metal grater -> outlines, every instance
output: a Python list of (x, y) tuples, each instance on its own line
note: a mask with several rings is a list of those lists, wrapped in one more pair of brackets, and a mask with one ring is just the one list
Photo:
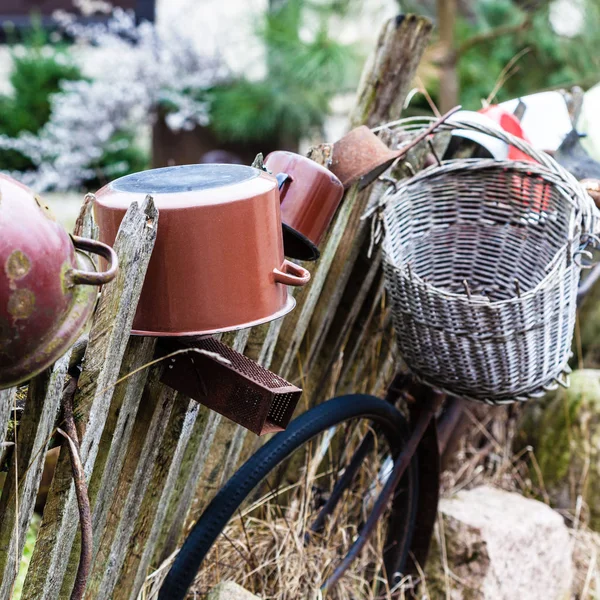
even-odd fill
[(289, 423), (302, 392), (302, 390), (261, 366), (249, 358), (211, 337), (207, 337), (193, 342), (181, 340), (164, 342), (161, 346), (161, 354), (165, 355), (179, 349), (190, 348), (205, 350), (220, 356), (228, 362), (228, 365), (217, 358), (192, 351), (169, 358), (161, 379), (163, 383), (197, 401), (259, 435), (285, 430)]

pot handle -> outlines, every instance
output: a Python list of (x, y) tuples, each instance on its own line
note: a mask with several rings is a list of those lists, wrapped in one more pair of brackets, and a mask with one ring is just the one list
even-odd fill
[(289, 188), (289, 186), (295, 179), (289, 174), (284, 172), (280, 172), (275, 175), (277, 181), (279, 193), (279, 197), (280, 203), (283, 202)]
[(111, 247), (98, 241), (73, 235), (70, 236), (76, 249), (87, 251), (105, 258), (108, 264), (106, 270), (102, 272), (96, 272), (79, 270), (73, 269), (70, 273), (70, 277), (73, 284), (95, 285), (99, 286), (109, 282), (114, 278), (118, 271), (118, 257)]
[(275, 282), (297, 287), (306, 285), (310, 279), (310, 272), (306, 269), (288, 260), (284, 260), (282, 270), (275, 268), (273, 270)]
[(290, 183), (294, 180), (293, 179), (289, 174), (282, 172), (275, 175), (277, 182), (279, 191), (281, 192), (283, 188), (286, 183)]

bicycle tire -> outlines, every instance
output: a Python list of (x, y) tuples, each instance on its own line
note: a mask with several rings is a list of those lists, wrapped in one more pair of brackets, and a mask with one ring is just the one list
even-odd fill
[[(377, 397), (361, 394), (350, 394), (329, 400), (301, 415), (293, 421), (286, 430), (277, 434), (243, 464), (211, 501), (187, 537), (159, 591), (158, 600), (183, 600), (209, 550), (238, 508), (255, 487), (289, 456), (316, 436), (343, 422), (355, 419), (367, 419), (377, 424), (388, 444), (394, 459), (401, 449), (406, 438), (406, 422), (400, 411), (390, 403)], [(391, 514), (388, 520), (391, 526), (387, 536), (384, 561), (388, 577), (401, 570), (408, 556), (414, 526), (418, 498), (417, 467), (415, 459), (410, 465), (394, 497)]]

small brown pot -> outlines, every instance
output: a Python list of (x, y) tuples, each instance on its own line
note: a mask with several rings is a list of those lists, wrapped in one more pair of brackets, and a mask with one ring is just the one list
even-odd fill
[(94, 209), (102, 241), (114, 240), (127, 207), (134, 201), (141, 202), (147, 194), (151, 194), (159, 211), (158, 234), (133, 325), (133, 334), (157, 336), (197, 336), (250, 327), (281, 317), (296, 305), (285, 285), (302, 286), (311, 278), (307, 270), (284, 259), (278, 189), (276, 178), (255, 168), (239, 165), (217, 165), (201, 164), (155, 169), (123, 177), (107, 185), (97, 193)]
[(371, 130), (365, 126), (360, 126), (350, 131), (333, 145), (331, 169), (346, 188), (358, 182), (361, 188), (365, 187), (374, 180), (390, 166), (392, 162), (405, 153), (407, 149), (392, 150)]
[(332, 172), (315, 162), (303, 156), (291, 152), (276, 151), (269, 154), (265, 160), (265, 167), (278, 177), (280, 184), (281, 215), (283, 227), (284, 255), (301, 260), (316, 260), (319, 256), (318, 246), (333, 217), (342, 198), (344, 190), (341, 182)]

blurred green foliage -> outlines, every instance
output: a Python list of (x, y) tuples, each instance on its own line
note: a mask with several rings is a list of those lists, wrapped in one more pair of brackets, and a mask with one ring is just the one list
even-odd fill
[[(82, 75), (78, 67), (72, 63), (64, 48), (46, 45), (47, 39), (41, 27), (34, 26), (32, 32), (25, 40), (24, 45), (12, 50), (13, 64), (10, 79), (13, 93), (0, 95), (0, 134), (12, 137), (18, 136), (20, 132), (36, 133), (49, 119), (51, 108), (51, 96), (60, 90), (61, 81), (81, 79)], [(15, 151), (0, 150), (0, 167), (4, 170), (24, 171), (34, 167), (30, 159)]]
[[(459, 18), (456, 30), (457, 49), (475, 36), (482, 36), (482, 40), (459, 55), (458, 68), (461, 102), (465, 108), (476, 109), (481, 108), (481, 100), (487, 98), (494, 88), (504, 69), (519, 53), (524, 52), (516, 61), (512, 75), (501, 84), (496, 97), (497, 102), (559, 86), (571, 86), (576, 84), (591, 85), (600, 74), (600, 62), (596, 47), (598, 38), (597, 26), (600, 14), (597, 0), (589, 0), (586, 9), (586, 22), (580, 34), (571, 38), (560, 36), (552, 28), (549, 17), (549, 3), (542, 3), (530, 12), (523, 10), (517, 3), (510, 0), (482, 0), (475, 3), (475, 23)], [(517, 31), (496, 37), (484, 38), (498, 28), (516, 27), (527, 21), (526, 26)]]
[[(494, 101), (499, 102), (552, 88), (579, 85), (586, 88), (600, 80), (600, 56), (597, 51), (600, 16), (600, 0), (585, 0), (585, 21), (580, 32), (574, 37), (561, 36), (554, 31), (550, 21), (551, 2), (547, 0), (474, 0), (460, 3), (462, 11), (457, 20), (455, 30), (455, 47), (457, 51), (457, 70), (461, 103), (464, 108), (476, 110), (482, 107), (482, 101), (496, 91)], [(425, 14), (435, 20), (435, 2), (427, 2), (399, 0), (401, 9)], [(439, 81), (431, 78), (425, 85), (435, 102), (439, 93)], [(429, 110), (426, 101), (418, 97), (411, 107)]]
[(147, 169), (150, 162), (148, 153), (137, 144), (134, 132), (130, 131), (118, 131), (106, 144), (100, 158), (88, 167), (96, 172), (96, 176), (84, 182), (86, 189), (96, 190), (103, 186), (113, 179), (132, 173), (138, 172)]
[(355, 87), (358, 76), (358, 61), (353, 49), (335, 40), (330, 33), (329, 19), (333, 16), (343, 18), (352, 10), (353, 0), (339, 0), (327, 2), (316, 2), (308, 0), (286, 0), (272, 3), (271, 11), (267, 11), (256, 31), (265, 45), (267, 68), (264, 78), (252, 80), (242, 77), (212, 91), (211, 125), (218, 137), (225, 141), (283, 140), (292, 142), (301, 136), (322, 128), (324, 120), (329, 111), (329, 102), (335, 93)]
[[(37, 133), (50, 119), (52, 95), (61, 92), (61, 84), (65, 81), (75, 81), (83, 79), (81, 71), (72, 59), (67, 45), (49, 43), (48, 35), (36, 17), (32, 17), (32, 26), (30, 31), (18, 45), (14, 45), (11, 51), (12, 67), (9, 79), (12, 89), (10, 94), (0, 94), (0, 134), (13, 138), (24, 132)], [(105, 184), (110, 178), (110, 174), (122, 175), (147, 168), (149, 161), (148, 155), (136, 145), (134, 131), (119, 131), (107, 144), (102, 156), (95, 164), (89, 165), (98, 175), (86, 182), (86, 187), (95, 188)], [(34, 167), (31, 159), (17, 151), (0, 149), (0, 171), (26, 171)]]

